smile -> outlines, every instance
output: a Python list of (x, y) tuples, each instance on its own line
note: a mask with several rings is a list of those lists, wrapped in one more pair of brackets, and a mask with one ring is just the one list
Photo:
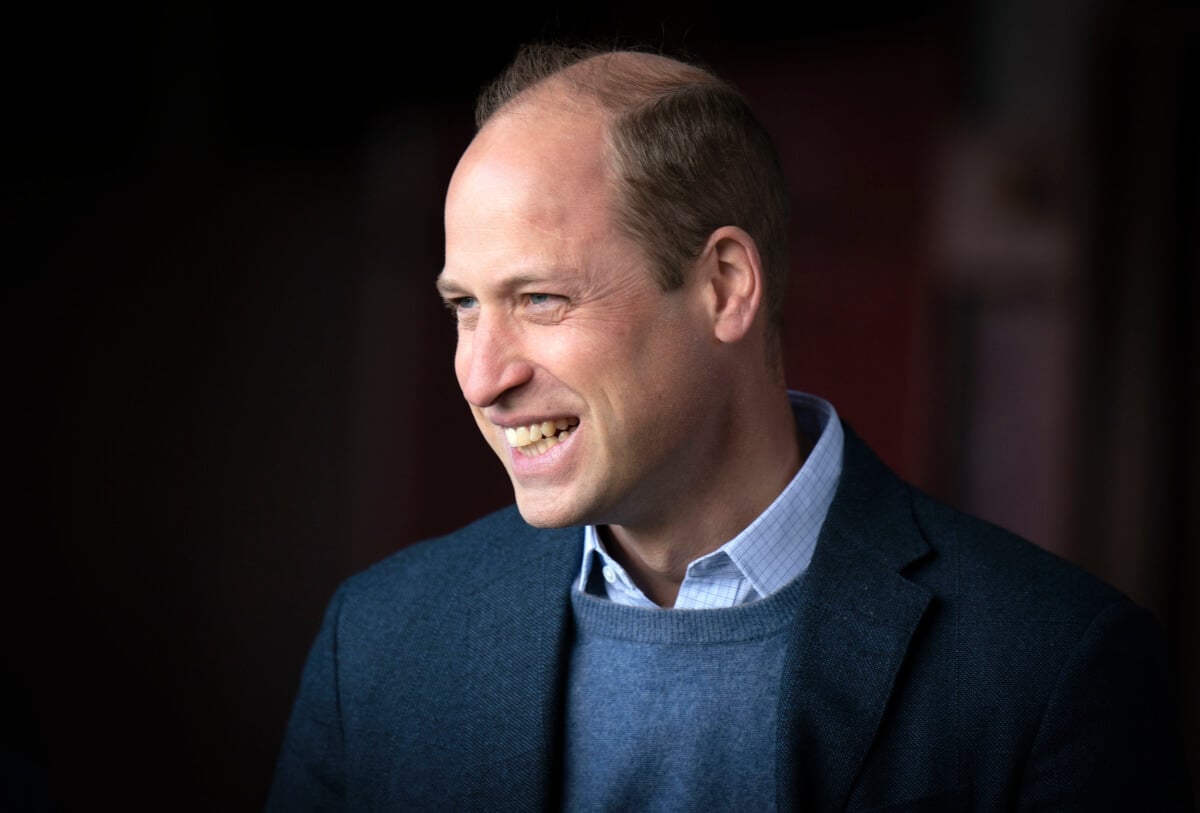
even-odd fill
[(543, 454), (567, 438), (580, 421), (575, 417), (549, 420), (520, 427), (510, 427), (505, 429), (505, 435), (509, 445), (527, 457), (533, 457)]

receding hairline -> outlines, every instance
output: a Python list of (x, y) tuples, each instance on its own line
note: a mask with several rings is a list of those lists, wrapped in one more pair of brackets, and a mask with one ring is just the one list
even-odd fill
[(579, 49), (573, 52), (578, 58), (546, 73), (517, 93), (490, 108), (477, 124), (480, 131), (492, 120), (532, 102), (544, 102), (552, 99), (584, 112), (589, 108), (602, 114), (607, 120), (685, 87), (699, 85), (719, 85), (724, 83), (716, 75), (700, 66), (671, 57), (646, 51), (623, 50), (605, 51)]
[(615, 81), (632, 92), (640, 91), (647, 95), (668, 87), (675, 87), (683, 84), (716, 82), (716, 76), (696, 66), (667, 56), (647, 52), (629, 51), (616, 51), (594, 55), (566, 67), (556, 76), (584, 88), (596, 88), (599, 95), (610, 89)]

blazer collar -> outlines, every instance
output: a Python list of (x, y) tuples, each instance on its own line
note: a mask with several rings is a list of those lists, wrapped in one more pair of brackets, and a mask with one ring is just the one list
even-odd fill
[(901, 569), (931, 552), (913, 520), (908, 487), (889, 471), (847, 425), (842, 478), (805, 578), (804, 599), (785, 663), (779, 711), (777, 770), (779, 809), (841, 810), (875, 735), (912, 637), (931, 599), (929, 592), (900, 575)]

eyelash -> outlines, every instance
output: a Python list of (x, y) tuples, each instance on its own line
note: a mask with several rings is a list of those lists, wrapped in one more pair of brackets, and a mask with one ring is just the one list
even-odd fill
[(476, 302), (475, 297), (457, 297), (445, 300), (445, 305), (452, 313), (456, 313), (468, 307), (468, 303), (472, 304)]
[[(561, 301), (566, 298), (560, 295), (546, 293), (536, 292), (522, 295), (529, 305), (536, 305), (549, 304), (552, 302)], [(464, 296), (445, 300), (445, 306), (453, 312), (461, 309), (473, 307), (477, 301), (474, 297)], [(532, 300), (536, 297), (542, 298), (542, 301), (536, 302)]]
[[(475, 297), (467, 296), (461, 296), (444, 300), (445, 307), (455, 319), (461, 321), (470, 317), (472, 312), (478, 309), (478, 301)], [(557, 306), (566, 302), (567, 298), (562, 295), (538, 292), (522, 294), (522, 299), (525, 305), (535, 307)], [(533, 298), (540, 298), (535, 302)]]

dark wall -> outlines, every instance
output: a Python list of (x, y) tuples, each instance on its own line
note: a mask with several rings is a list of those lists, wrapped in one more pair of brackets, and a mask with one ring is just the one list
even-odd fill
[[(895, 468), (941, 496), (1010, 526), (1116, 582), (1160, 613), (1171, 637), (1193, 755), (1197, 740), (1197, 587), (1196, 369), (1196, 125), (1179, 70), (1196, 16), (1167, 5), (1150, 12), (1081, 3), (1060, 28), (997, 13), (1000, 4), (925, 4), (811, 12), (794, 24), (742, 5), (739, 15), (621, 8), (586, 14), (542, 7), (477, 18), (445, 9), (414, 17), (221, 8), (208, 4), (161, 12), (26, 12), (12, 19), (5, 61), (7, 308), (10, 492), (4, 585), (6, 640), (0, 677), (4, 794), (44, 793), (62, 811), (111, 801), (126, 809), (259, 809), (304, 655), (330, 594), (340, 579), (415, 540), (447, 531), (510, 500), (502, 470), (475, 435), (452, 374), (453, 329), (431, 285), (441, 263), (441, 201), (453, 164), (471, 136), (471, 98), (523, 40), (544, 35), (602, 36), (696, 54), (743, 87), (776, 137), (794, 190), (795, 225), (787, 336), (789, 383), (828, 396)], [(1022, 104), (1049, 80), (1021, 69), (1066, 51), (1079, 74), (1044, 105)]]

